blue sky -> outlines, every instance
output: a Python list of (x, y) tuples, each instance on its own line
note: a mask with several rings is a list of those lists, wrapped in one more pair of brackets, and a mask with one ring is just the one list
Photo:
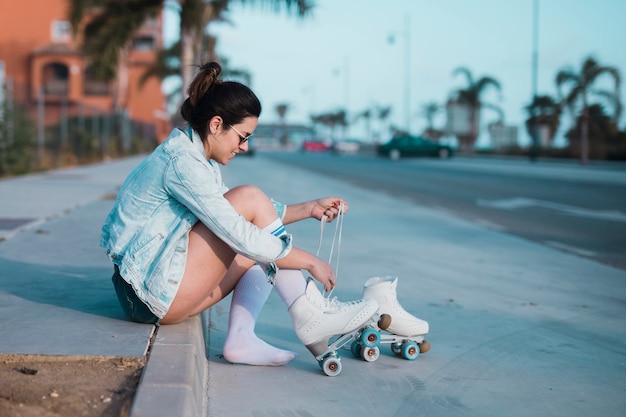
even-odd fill
[[(250, 71), (253, 76), (252, 86), (265, 107), (261, 122), (277, 121), (275, 106), (279, 103), (290, 103), (288, 119), (293, 122), (309, 122), (309, 115), (346, 108), (351, 115), (375, 106), (393, 106), (391, 120), (398, 126), (406, 126), (406, 57), (410, 56), (409, 109), (411, 132), (418, 133), (425, 127), (425, 119), (419, 115), (421, 106), (429, 102), (444, 103), (451, 91), (466, 84), (462, 76), (453, 77), (452, 72), (459, 67), (467, 67), (476, 78), (486, 75), (499, 79), (502, 86), (501, 94), (492, 89), (483, 97), (484, 101), (500, 106), (504, 111), (506, 124), (520, 126), (520, 143), (527, 140), (522, 124), (525, 118), (524, 106), (529, 104), (532, 94), (533, 0), (387, 0), (317, 0), (313, 16), (302, 20), (284, 13), (276, 14), (258, 5), (242, 7), (233, 0), (229, 14), (232, 24), (214, 24), (209, 31), (218, 36), (218, 53), (227, 58), (232, 66)], [(626, 77), (626, 23), (626, 0), (539, 0), (538, 39), (538, 93), (556, 96), (555, 76), (559, 69), (570, 66), (578, 70), (585, 57), (593, 55), (601, 64), (615, 66)], [(494, 121), (497, 113), (486, 110), (483, 115), (483, 123)], [(363, 129), (356, 124), (349, 133), (354, 136), (363, 135)], [(442, 112), (435, 124), (441, 128), (446, 120)], [(626, 79), (621, 90), (622, 100), (626, 100)], [(612, 88), (607, 78), (599, 87)], [(623, 116), (620, 127), (626, 123)]]

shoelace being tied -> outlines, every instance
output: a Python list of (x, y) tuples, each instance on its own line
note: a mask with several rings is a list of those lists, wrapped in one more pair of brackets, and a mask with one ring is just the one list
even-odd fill
[[(339, 211), (331, 244), (328, 263), (332, 266), (332, 261), (335, 250), (335, 242), (337, 242), (337, 254), (335, 262), (335, 273), (336, 279), (338, 282), (339, 272), (339, 263), (342, 235), (344, 216), (344, 203), (342, 202), (339, 206)], [(344, 305), (357, 303), (355, 301), (346, 303), (338, 301), (336, 296), (331, 299), (332, 292), (334, 291), (334, 288), (326, 294), (328, 295), (325, 298), (330, 307), (339, 308)], [(320, 235), (316, 255), (319, 257), (320, 252), (323, 240), (324, 227), (329, 216), (323, 215), (320, 221)]]

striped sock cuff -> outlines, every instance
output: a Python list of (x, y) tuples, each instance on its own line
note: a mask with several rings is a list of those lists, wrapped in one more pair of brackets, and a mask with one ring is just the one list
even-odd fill
[(277, 218), (277, 219), (263, 229), (269, 232), (275, 236), (279, 237), (285, 234), (286, 234), (286, 230), (281, 220)]

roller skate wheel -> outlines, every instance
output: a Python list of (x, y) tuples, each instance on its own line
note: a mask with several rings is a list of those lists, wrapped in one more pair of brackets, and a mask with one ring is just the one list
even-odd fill
[(431, 347), (430, 343), (426, 340), (423, 340), (419, 345), (419, 347), (420, 353), (424, 353), (429, 351)]
[(412, 341), (407, 341), (402, 344), (402, 355), (405, 359), (410, 360), (416, 360), (420, 353), (420, 351), (419, 347), (417, 343)]
[(366, 347), (377, 347), (380, 343), (380, 333), (376, 329), (370, 328), (366, 328), (363, 332), (360, 338), (360, 342)]
[(324, 372), (327, 376), (335, 376), (339, 375), (342, 369), (342, 366), (339, 358), (337, 358), (330, 356), (323, 359), (322, 364), (322, 368)]
[(379, 357), (380, 355), (380, 351), (378, 347), (365, 347), (361, 349), (361, 358), (367, 362), (372, 362), (376, 361)]
[(390, 315), (388, 314), (382, 314), (379, 319), (378, 322), (378, 327), (383, 330), (385, 330), (391, 325), (392, 319)]
[(330, 351), (332, 352), (327, 353), (322, 359), (318, 360), (318, 364), (322, 370), (323, 368), (324, 370), (324, 361), (328, 359), (333, 358), (337, 360), (341, 359), (340, 358), (339, 354), (335, 351)]

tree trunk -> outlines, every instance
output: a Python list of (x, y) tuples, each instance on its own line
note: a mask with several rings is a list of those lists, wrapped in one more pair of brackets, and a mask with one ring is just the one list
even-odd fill
[(193, 77), (194, 71), (193, 65), (194, 63), (193, 38), (191, 28), (181, 28), (181, 79), (182, 77), (181, 94), (183, 101), (187, 96), (187, 89), (191, 82)]
[[(182, 93), (183, 101), (187, 96), (187, 89), (191, 82), (194, 76), (194, 65), (201, 64), (203, 44), (203, 35), (206, 25), (217, 18), (215, 6), (210, 2), (206, 2), (203, 8), (200, 27), (188, 26), (181, 23), (181, 58), (180, 56), (181, 63)], [(208, 45), (207, 56), (210, 60), (215, 60), (215, 53), (211, 45)]]
[(475, 145), (476, 139), (477, 141), (479, 131), (480, 107), (470, 105), (469, 111), (466, 116), (469, 117), (468, 123), (469, 131), (465, 134), (458, 134), (457, 137), (459, 140), (461, 147), (461, 149), (469, 155), (472, 156), (474, 155)]
[(589, 110), (587, 106), (584, 106), (583, 113), (581, 123), (581, 151), (580, 160), (581, 164), (586, 165), (588, 164), (589, 152), (589, 141), (588, 134), (589, 122), (588, 124), (589, 116)]

